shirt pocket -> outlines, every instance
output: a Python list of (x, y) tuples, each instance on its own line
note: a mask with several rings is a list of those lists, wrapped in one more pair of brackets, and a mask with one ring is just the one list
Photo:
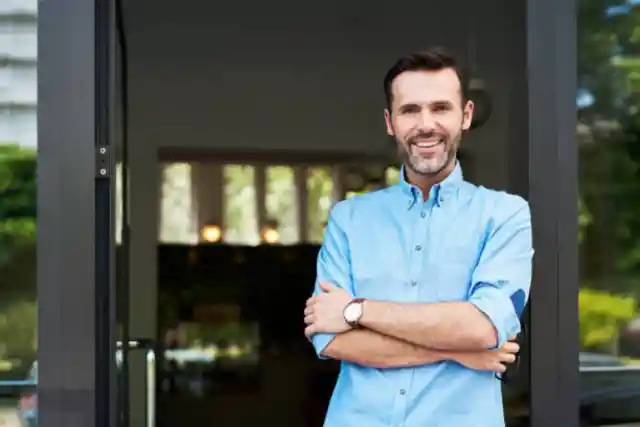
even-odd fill
[(352, 275), (355, 293), (357, 297), (398, 302), (402, 300), (401, 286), (407, 281), (406, 263), (401, 249), (398, 245), (388, 241), (384, 242), (373, 239), (366, 248), (352, 254)]

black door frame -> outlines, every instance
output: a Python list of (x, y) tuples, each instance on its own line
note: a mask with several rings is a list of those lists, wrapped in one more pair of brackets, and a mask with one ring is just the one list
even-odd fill
[[(38, 290), (40, 427), (115, 427), (115, 360), (109, 356), (115, 354), (114, 259), (113, 156), (109, 156), (114, 138), (113, 102), (113, 8), (111, 0), (63, 0), (39, 2), (38, 223)], [(524, 2), (504, 1), (511, 13), (516, 43), (512, 51), (522, 59), (521, 76), (515, 78), (513, 104), (524, 110), (517, 126), (509, 126), (514, 149), (509, 155), (512, 189), (530, 199), (534, 224), (535, 259), (531, 309), (531, 393), (532, 427), (578, 427), (579, 386), (577, 296), (579, 291), (577, 261), (577, 144), (575, 135), (576, 113), (576, 0), (528, 0)], [(101, 164), (100, 148), (106, 148), (106, 175), (100, 175)]]
[(114, 202), (115, 189), (113, 152), (114, 128), (114, 82), (113, 4), (111, 0), (62, 0), (39, 2), (38, 21), (38, 175), (37, 262), (38, 322), (38, 397), (39, 427), (116, 427), (115, 263)]

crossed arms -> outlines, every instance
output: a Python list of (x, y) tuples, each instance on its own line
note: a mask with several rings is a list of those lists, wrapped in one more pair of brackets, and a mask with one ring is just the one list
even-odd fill
[(514, 344), (508, 341), (520, 332), (519, 316), (528, 296), (531, 278), (532, 243), (530, 213), (526, 201), (513, 197), (501, 210), (500, 217), (487, 241), (472, 277), (472, 282), (467, 301), (432, 303), (400, 303), (366, 300), (359, 329), (350, 329), (342, 317), (342, 310), (354, 295), (350, 266), (350, 254), (346, 236), (341, 227), (345, 206), (340, 204), (333, 209), (326, 231), (325, 240), (318, 257), (316, 289), (305, 310), (306, 335), (310, 337), (320, 357), (338, 359), (373, 367), (388, 368), (424, 365), (444, 360), (454, 360), (472, 368), (502, 371), (504, 367), (496, 366), (496, 360), (509, 364), (513, 357), (497, 353), (514, 353)]

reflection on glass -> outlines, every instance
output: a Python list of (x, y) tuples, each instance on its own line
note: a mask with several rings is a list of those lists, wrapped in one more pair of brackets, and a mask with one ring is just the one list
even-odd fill
[(324, 227), (328, 219), (329, 212), (332, 206), (333, 186), (334, 188), (331, 170), (327, 168), (314, 167), (308, 169), (307, 178), (308, 206), (308, 235), (310, 242), (317, 243), (322, 243), (324, 232)]
[[(36, 213), (37, 198), (36, 194), (37, 124), (37, 27), (37, 2), (3, 2), (0, 8), (0, 49), (2, 58), (0, 68), (0, 303), (0, 380), (26, 380), (32, 383), (37, 380), (37, 360)], [(0, 408), (3, 418), (19, 409), (21, 417), (31, 423), (37, 400), (33, 390), (24, 390), (3, 386), (0, 390), (3, 396)]]
[(580, 0), (578, 44), (579, 93), (577, 98), (579, 121), (577, 129), (580, 165), (579, 231), (580, 269), (579, 317), (580, 325), (580, 361), (582, 396), (597, 396), (589, 403), (584, 400), (581, 409), (582, 423), (589, 426), (640, 421), (640, 313), (637, 306), (640, 289), (640, 129), (638, 90), (640, 86), (640, 64), (637, 45), (640, 26), (640, 10), (634, 1), (623, 7), (609, 8), (609, 3), (590, 0)]
[(197, 307), (194, 320), (180, 322), (173, 328), (167, 329), (164, 333), (164, 362), (162, 379), (160, 384), (162, 392), (168, 394), (183, 394), (200, 397), (217, 393), (234, 391), (243, 392), (253, 391), (259, 387), (259, 328), (256, 322), (242, 322), (238, 319), (226, 319), (219, 314), (237, 311), (232, 307)]
[[(2, 58), (0, 69), (0, 85), (2, 97), (0, 105), (0, 379), (26, 379), (36, 356), (37, 339), (36, 266), (36, 164), (37, 124), (37, 2), (26, 2), (20, 9), (20, 14), (15, 13), (16, 6), (0, 7), (0, 30)], [(17, 396), (17, 390), (0, 389), (1, 393)]]
[[(36, 264), (36, 149), (14, 144), (0, 144), (0, 379), (22, 380), (26, 378), (36, 358), (37, 342)], [(18, 390), (5, 389), (0, 392), (17, 396)]]

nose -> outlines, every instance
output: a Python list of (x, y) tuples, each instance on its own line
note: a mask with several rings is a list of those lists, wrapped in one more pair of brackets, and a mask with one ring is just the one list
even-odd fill
[(420, 115), (419, 120), (419, 127), (425, 131), (431, 131), (435, 129), (436, 127), (436, 123), (435, 119), (431, 113), (431, 112), (425, 109), (424, 108)]

